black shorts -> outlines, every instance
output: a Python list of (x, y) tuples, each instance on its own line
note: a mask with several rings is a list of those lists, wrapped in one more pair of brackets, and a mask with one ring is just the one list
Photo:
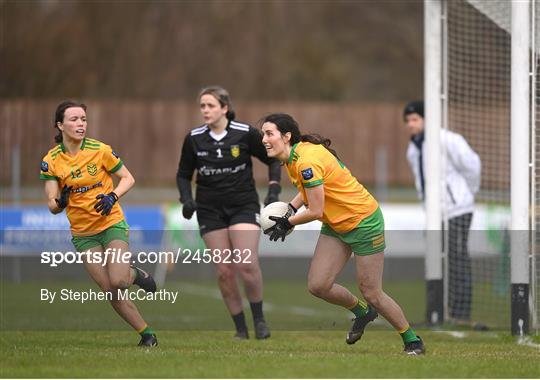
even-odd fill
[(197, 218), (201, 236), (208, 232), (229, 227), (229, 226), (240, 223), (248, 223), (260, 226), (259, 220), (260, 216), (260, 206), (258, 198), (255, 192), (255, 195), (249, 194), (243, 197), (234, 196), (231, 198), (224, 195), (220, 196), (222, 202), (208, 202), (206, 197), (197, 196)]

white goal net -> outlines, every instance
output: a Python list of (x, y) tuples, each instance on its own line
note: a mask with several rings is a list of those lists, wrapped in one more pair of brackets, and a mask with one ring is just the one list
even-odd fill
[[(447, 244), (444, 245), (446, 318), (451, 321), (479, 323), (496, 328), (507, 328), (510, 324), (510, 163), (511, 131), (510, 127), (511, 85), (511, 2), (507, 0), (453, 0), (444, 2), (443, 55), (446, 128), (450, 131), (460, 134), (480, 157), (482, 169), (480, 190), (476, 195), (476, 202), (469, 234), (468, 217), (450, 218), (445, 219)], [(531, 302), (533, 306), (538, 303), (538, 271), (535, 267), (534, 256), (531, 256)], [(538, 315), (535, 307), (531, 316), (531, 328), (538, 328)], [(537, 189), (540, 184), (540, 176), (535, 172), (533, 178)], [(536, 190), (535, 197), (531, 197), (531, 204), (539, 197), (540, 192)], [(447, 201), (452, 201), (454, 195), (446, 193)], [(540, 161), (539, 149), (536, 149), (536, 162)], [(540, 223), (535, 213), (536, 226)], [(534, 115), (539, 112), (536, 105)], [(533, 145), (537, 144), (533, 134)]]

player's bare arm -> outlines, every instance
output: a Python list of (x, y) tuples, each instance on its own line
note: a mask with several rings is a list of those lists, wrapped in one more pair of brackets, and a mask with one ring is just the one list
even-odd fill
[(60, 188), (58, 182), (55, 180), (46, 180), (45, 183), (45, 191), (47, 199), (47, 205), (49, 209), (52, 214), (56, 214), (60, 213), (64, 210), (58, 206), (56, 200), (60, 195)]
[(120, 198), (125, 194), (132, 188), (135, 183), (135, 179), (125, 165), (124, 165), (119, 169), (114, 174), (119, 180), (118, 184), (114, 190), (114, 193)]
[(294, 198), (290, 201), (290, 204), (297, 210), (304, 205), (304, 203), (301, 194), (298, 192)]
[[(308, 202), (307, 208), (303, 211), (289, 218), (289, 222), (293, 225), (304, 224), (322, 218), (323, 214), (324, 206), (324, 186), (321, 185), (305, 189)], [(295, 201), (300, 193), (292, 200)]]

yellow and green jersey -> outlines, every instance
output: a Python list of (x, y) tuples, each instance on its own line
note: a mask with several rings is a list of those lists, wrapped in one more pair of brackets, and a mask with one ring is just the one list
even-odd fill
[(302, 196), (304, 204), (308, 205), (305, 189), (322, 185), (324, 186), (324, 207), (322, 221), (327, 224), (336, 232), (343, 233), (353, 230), (364, 219), (368, 217), (377, 210), (378, 204), (374, 197), (366, 190), (342, 163), (323, 146), (306, 142), (301, 142), (293, 145), (286, 167), (290, 180), (298, 189)]
[(119, 203), (115, 204), (107, 217), (95, 211), (94, 206), (97, 201), (96, 196), (100, 194), (106, 194), (113, 191), (113, 183), (110, 173), (114, 173), (122, 167), (122, 161), (110, 146), (94, 139), (84, 138), (79, 152), (74, 156), (67, 153), (62, 143), (51, 149), (43, 159), (41, 165), (40, 180), (57, 180), (61, 189), (65, 185), (73, 187), (70, 195), (66, 213), (70, 222), (72, 234), (76, 236), (90, 236), (98, 233), (123, 220), (124, 215)]

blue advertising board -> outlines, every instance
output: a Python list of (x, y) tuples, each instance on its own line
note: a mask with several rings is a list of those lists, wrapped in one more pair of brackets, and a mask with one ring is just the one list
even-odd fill
[[(4, 207), (0, 208), (0, 251), (2, 255), (24, 254), (33, 255), (44, 250), (53, 250), (57, 251), (68, 250), (74, 250), (71, 240), (69, 223), (65, 213), (54, 215), (45, 207)], [(163, 212), (159, 206), (129, 206), (123, 208), (127, 223), (130, 225), (130, 247), (132, 251), (156, 248), (160, 245), (162, 239), (164, 224)]]

